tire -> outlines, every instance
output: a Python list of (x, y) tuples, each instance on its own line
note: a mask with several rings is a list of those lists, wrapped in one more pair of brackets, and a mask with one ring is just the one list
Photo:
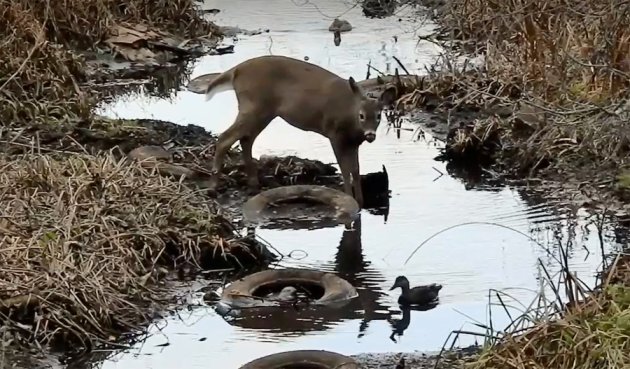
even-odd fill
[(247, 276), (230, 284), (224, 288), (220, 301), (234, 308), (244, 308), (270, 306), (278, 306), (277, 301), (271, 301), (258, 297), (254, 297), (257, 289), (274, 285), (301, 284), (315, 285), (323, 289), (323, 295), (319, 298), (309, 303), (312, 305), (334, 305), (357, 297), (358, 293), (354, 287), (347, 281), (334, 274), (314, 270), (293, 268), (285, 269), (271, 269), (258, 272)]
[(312, 369), (358, 369), (359, 365), (355, 360), (347, 356), (332, 352), (323, 350), (298, 350), (294, 351), (289, 351), (273, 354), (256, 359), (240, 367), (239, 369), (285, 369), (298, 368), (302, 367)]
[(315, 185), (293, 185), (279, 187), (264, 191), (249, 199), (243, 206), (243, 213), (245, 222), (249, 225), (261, 222), (268, 219), (262, 213), (270, 204), (283, 201), (304, 199), (314, 201), (331, 206), (336, 210), (335, 218), (342, 223), (352, 220), (359, 214), (360, 208), (356, 200), (351, 196), (341, 191), (323, 186)]

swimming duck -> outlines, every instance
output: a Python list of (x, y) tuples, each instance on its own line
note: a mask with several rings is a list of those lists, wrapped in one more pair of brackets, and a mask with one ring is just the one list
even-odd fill
[(410, 288), (408, 279), (404, 276), (398, 276), (395, 281), (394, 285), (390, 289), (390, 291), (398, 287), (402, 288), (402, 292), (398, 299), (398, 303), (401, 305), (422, 305), (430, 303), (437, 299), (439, 292), (443, 286), (435, 283), (428, 285)]
[(287, 286), (282, 289), (279, 293), (271, 293), (266, 296), (267, 300), (278, 301), (293, 301), (297, 298), (296, 293), (297, 293), (297, 289), (296, 288), (291, 286)]

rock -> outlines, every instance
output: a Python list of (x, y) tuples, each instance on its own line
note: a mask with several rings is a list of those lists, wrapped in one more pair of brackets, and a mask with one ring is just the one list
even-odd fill
[(397, 2), (393, 0), (362, 0), (361, 5), (364, 16), (371, 18), (381, 18), (391, 16), (394, 12), (397, 6)]
[(143, 168), (149, 169), (156, 167), (161, 175), (179, 177), (184, 176), (187, 178), (193, 178), (196, 176), (196, 172), (180, 165), (162, 162), (163, 161), (172, 161), (172, 154), (160, 146), (152, 146), (144, 146), (136, 148), (127, 154), (127, 158), (131, 160), (137, 160)]
[(226, 37), (234, 37), (238, 35), (238, 34), (242, 34), (248, 36), (258, 35), (264, 33), (268, 33), (270, 29), (265, 29), (249, 30), (243, 29), (239, 27), (233, 26), (221, 26), (219, 29), (222, 34)]
[(335, 31), (344, 32), (348, 32), (352, 30), (352, 27), (350, 23), (346, 20), (335, 18), (331, 24), (328, 29), (331, 32), (337, 32)]
[(294, 301), (297, 299), (296, 292), (297, 294), (297, 290), (296, 288), (291, 286), (287, 286), (282, 289), (279, 293), (271, 293), (266, 296), (267, 299), (272, 301), (289, 302)]
[(547, 115), (544, 110), (525, 103), (521, 103), (519, 108), (514, 112), (514, 124), (520, 127), (527, 126), (532, 128), (536, 128), (542, 126), (546, 120)]
[(218, 45), (207, 54), (209, 55), (222, 55), (230, 53), (234, 53), (234, 44), (222, 44)]
[(151, 158), (158, 159), (162, 159), (170, 161), (172, 160), (172, 155), (167, 150), (160, 146), (154, 145), (148, 145), (139, 147), (131, 151), (127, 155), (127, 157), (132, 160), (143, 160)]

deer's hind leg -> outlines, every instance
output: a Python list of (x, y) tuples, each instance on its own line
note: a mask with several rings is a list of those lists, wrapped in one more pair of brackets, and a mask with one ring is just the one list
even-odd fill
[(251, 150), (253, 145), (253, 141), (268, 124), (271, 120), (264, 119), (259, 115), (254, 112), (245, 110), (240, 110), (235, 121), (229, 128), (219, 135), (216, 145), (212, 171), (214, 176), (211, 186), (216, 189), (218, 178), (223, 167), (225, 155), (237, 140), (241, 142), (243, 159), (249, 179), (250, 183), (257, 185), (258, 181), (257, 172), (253, 162)]
[(242, 149), (242, 156), (248, 180), (248, 186), (253, 190), (259, 188), (258, 168), (256, 166), (253, 161), (252, 152), (252, 148), (255, 140), (262, 131), (266, 128), (273, 118), (266, 117), (262, 115), (254, 115), (246, 119), (251, 119), (245, 134), (240, 140), (240, 144)]

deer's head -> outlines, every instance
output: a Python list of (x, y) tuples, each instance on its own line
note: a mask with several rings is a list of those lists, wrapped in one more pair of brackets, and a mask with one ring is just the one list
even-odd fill
[(350, 88), (357, 98), (358, 103), (356, 112), (358, 122), (363, 131), (364, 137), (367, 142), (372, 143), (376, 138), (376, 132), (381, 120), (381, 115), (383, 108), (390, 105), (396, 100), (397, 91), (396, 86), (392, 85), (385, 87), (377, 98), (369, 97), (365, 93), (351, 76), (349, 79)]

